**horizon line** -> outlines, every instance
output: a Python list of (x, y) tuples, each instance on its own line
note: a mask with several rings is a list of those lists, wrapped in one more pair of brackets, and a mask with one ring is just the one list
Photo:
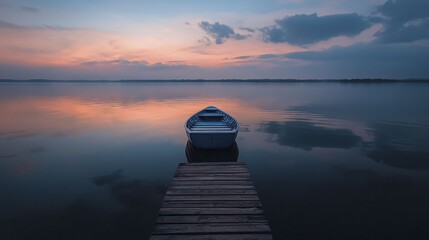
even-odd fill
[(380, 78), (352, 78), (348, 79), (128, 79), (106, 80), (92, 80), (78, 79), (74, 80), (44, 79), (0, 79), (0, 83), (62, 83), (60, 82), (67, 83), (135, 83), (142, 82), (140, 83), (149, 82), (169, 83), (174, 82), (225, 82), (268, 82), (266, 83), (275, 82), (333, 82), (356, 83), (377, 83), (412, 82), (429, 82), (429, 79), (423, 78), (406, 78), (402, 79)]

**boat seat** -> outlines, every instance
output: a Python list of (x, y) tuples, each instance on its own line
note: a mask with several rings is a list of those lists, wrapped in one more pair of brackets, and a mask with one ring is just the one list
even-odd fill
[(204, 131), (202, 132), (207, 131), (229, 131), (232, 129), (228, 127), (222, 128), (202, 128), (194, 127), (190, 129), (193, 131)]
[(198, 114), (198, 116), (203, 117), (224, 117), (225, 115), (226, 114), (218, 113), (200, 113), (202, 114)]
[(195, 124), (202, 125), (225, 125), (225, 123), (221, 122), (198, 122)]
[(191, 128), (228, 128), (230, 127), (226, 125), (218, 126), (200, 126), (196, 125)]
[(195, 123), (195, 125), (204, 126), (226, 126), (226, 124), (224, 123)]

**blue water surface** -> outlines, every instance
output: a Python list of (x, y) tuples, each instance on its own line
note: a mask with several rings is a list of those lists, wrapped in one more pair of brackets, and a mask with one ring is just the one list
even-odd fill
[[(210, 154), (247, 163), (261, 200), (275, 239), (429, 239), (429, 84), (425, 83), (286, 83), (171, 83), (0, 83), (0, 239), (147, 239), (153, 227), (161, 201), (179, 163), (214, 158)], [(187, 140), (183, 126), (188, 117), (197, 111), (213, 104), (238, 119), (241, 128), (237, 139), (238, 157), (236, 151), (220, 153), (202, 153), (190, 148), (185, 154)]]

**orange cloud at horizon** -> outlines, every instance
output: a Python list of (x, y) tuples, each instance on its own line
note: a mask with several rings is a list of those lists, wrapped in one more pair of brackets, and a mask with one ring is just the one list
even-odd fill
[[(143, 63), (149, 66), (154, 64), (161, 63), (168, 65), (184, 65), (206, 67), (220, 67), (241, 64), (235, 57), (246, 55), (256, 56), (268, 53), (283, 53), (298, 49), (287, 45), (266, 44), (256, 39), (249, 39), (244, 41), (230, 40), (221, 45), (212, 44), (209, 46), (199, 43), (195, 36), (190, 36), (188, 40), (182, 39), (175, 41), (174, 37), (167, 38), (168, 35), (159, 35), (154, 37), (122, 34), (92, 29), (76, 28), (44, 27), (31, 27), (16, 26), (12, 27), (0, 27), (0, 50), (2, 54), (0, 58), (0, 63), (12, 65), (33, 66), (46, 66), (77, 67), (86, 62), (97, 62), (112, 63), (117, 60), (123, 60), (135, 63)], [(166, 32), (173, 36), (181, 33)], [(198, 32), (194, 35), (204, 34)]]

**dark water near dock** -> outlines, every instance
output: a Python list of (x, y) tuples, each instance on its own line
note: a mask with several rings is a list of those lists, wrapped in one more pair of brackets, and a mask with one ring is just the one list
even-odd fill
[[(429, 209), (429, 83), (346, 84), (342, 83), (195, 83), (0, 83), (0, 239), (146, 239), (149, 235), (165, 192), (179, 163), (222, 155), (229, 161), (247, 162), (275, 239), (429, 239)], [(209, 105), (214, 105), (236, 117), (241, 126), (235, 150), (214, 153), (201, 152), (188, 146), (183, 124), (191, 114)]]

